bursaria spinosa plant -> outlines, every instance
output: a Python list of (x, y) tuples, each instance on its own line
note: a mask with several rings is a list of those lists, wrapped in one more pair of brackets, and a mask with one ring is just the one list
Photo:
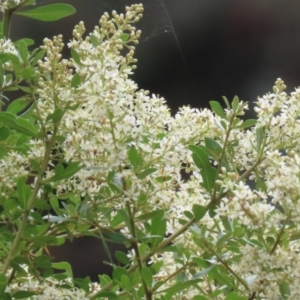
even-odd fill
[[(143, 5), (127, 6), (125, 14), (104, 14), (92, 33), (86, 35), (83, 21), (74, 28), (72, 40), (68, 43), (71, 59), (62, 59), (63, 37), (59, 35), (52, 39), (45, 39), (42, 46), (31, 51), (27, 48), (34, 43), (30, 38), (12, 42), (9, 37), (11, 15), (16, 14), (51, 22), (74, 13), (73, 7), (66, 4), (50, 4), (31, 9), (27, 6), (36, 4), (34, 0), (0, 1), (0, 8), (3, 13), (2, 34), (0, 41), (0, 87), (2, 102), (0, 116), (0, 268), (0, 298), (6, 300), (19, 299), (46, 300), (57, 299), (115, 299), (206, 300), (300, 299), (299, 273), (300, 201), (300, 88), (288, 95), (282, 80), (277, 80), (272, 92), (257, 100), (255, 110), (258, 120), (243, 120), (243, 115), (248, 105), (236, 97), (230, 102), (224, 97), (225, 109), (216, 101), (210, 101), (211, 110), (182, 107), (175, 116), (171, 115), (165, 100), (140, 89), (130, 78), (135, 66), (134, 49), (142, 33), (132, 25), (142, 17)], [(125, 245), (129, 251), (110, 253), (120, 262), (116, 265), (111, 260), (112, 276), (99, 272), (99, 282), (92, 282), (87, 278), (73, 278), (71, 266), (65, 262), (53, 263), (47, 246), (60, 246), (66, 240), (88, 235), (101, 239), (105, 247), (108, 240)]]

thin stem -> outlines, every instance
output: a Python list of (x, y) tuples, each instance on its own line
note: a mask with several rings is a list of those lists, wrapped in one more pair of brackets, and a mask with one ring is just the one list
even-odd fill
[[(191, 218), (188, 222), (175, 232), (167, 238), (156, 247), (155, 252), (150, 252), (145, 255), (146, 256), (141, 257), (141, 261), (144, 262), (148, 260), (157, 252), (158, 252), (167, 246), (174, 240), (184, 232), (195, 222), (195, 218)], [(111, 282), (102, 287), (100, 291), (90, 297), (90, 299), (96, 299), (98, 295), (99, 294), (104, 291), (111, 289), (113, 285), (113, 282)], [(127, 270), (127, 274), (131, 273), (137, 269), (138, 268), (138, 264), (137, 263), (128, 268)]]
[(134, 250), (136, 257), (139, 270), (141, 276), (142, 282), (147, 300), (152, 300), (152, 293), (149, 289), (147, 285), (142, 276), (143, 261), (142, 261), (139, 249), (139, 244), (138, 246), (137, 238), (134, 221), (134, 217), (131, 210), (130, 203), (128, 202), (127, 201), (126, 206), (130, 217), (131, 231), (133, 239), (132, 246)]
[(205, 242), (204, 241), (205, 246), (217, 257), (218, 261), (222, 263), (222, 265), (240, 282), (248, 291), (249, 289), (249, 288), (246, 282), (236, 273), (235, 272), (227, 263), (227, 262), (222, 259), (215, 250), (211, 247)]
[(2, 36), (3, 34), (4, 38), (9, 39), (10, 30), (11, 20), (12, 15), (14, 10), (12, 9), (8, 9), (3, 12), (3, 19)]

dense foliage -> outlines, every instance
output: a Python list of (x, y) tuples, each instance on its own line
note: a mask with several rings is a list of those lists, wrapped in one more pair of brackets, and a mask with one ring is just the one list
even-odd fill
[[(140, 4), (127, 7), (125, 14), (104, 14), (93, 32), (85, 36), (84, 22), (80, 22), (73, 31), (73, 39), (68, 43), (71, 59), (62, 59), (61, 52), (64, 46), (62, 36), (46, 39), (41, 47), (28, 51), (33, 41), (25, 38), (18, 41), (10, 41), (9, 34), (11, 15), (16, 14), (45, 21), (53, 21), (74, 13), (73, 7), (66, 4), (53, 4), (31, 9), (26, 5), (35, 5), (35, 0), (1, 0), (0, 5), (3, 16), (0, 46), (0, 87), (2, 102), (0, 116), (0, 268), (0, 299), (161, 299), (224, 299), (228, 300), (267, 299), (297, 299), (300, 295), (299, 279), (300, 171), (300, 88), (287, 96), (283, 81), (278, 78), (272, 92), (258, 99), (255, 109), (257, 120), (242, 120), (247, 104), (235, 97), (231, 103), (224, 97), (225, 109), (216, 101), (210, 101), (211, 110), (182, 107), (175, 116), (171, 115), (165, 100), (140, 89), (129, 77), (135, 67), (134, 50), (141, 33), (132, 25), (142, 17), (143, 8)], [(121, 264), (113, 265), (113, 277), (99, 273), (99, 282), (93, 283), (87, 278), (73, 278), (71, 268), (66, 262), (52, 263), (46, 247), (62, 245), (64, 241), (86, 235), (100, 238), (106, 246), (107, 239), (128, 246), (128, 253), (112, 253)], [(64, 271), (55, 274), (55, 268)]]

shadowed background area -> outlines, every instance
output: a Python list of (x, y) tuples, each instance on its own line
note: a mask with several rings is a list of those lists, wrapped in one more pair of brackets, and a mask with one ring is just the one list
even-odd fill
[[(141, 42), (136, 49), (136, 56), (139, 61), (133, 78), (140, 87), (165, 97), (174, 114), (180, 106), (189, 104), (193, 107), (208, 107), (209, 100), (219, 100), (224, 95), (230, 99), (235, 95), (252, 104), (256, 99), (272, 89), (273, 84), (277, 77), (281, 77), (286, 83), (290, 92), (300, 84), (300, 62), (298, 58), (300, 51), (300, 2), (294, 1), (267, 0), (263, 1), (255, 0), (184, 0), (141, 0), (145, 9), (144, 17), (136, 26), (143, 31)], [(103, 13), (115, 10), (119, 13), (124, 12), (125, 6), (137, 2), (126, 0), (70, 0), (66, 1), (36, 1), (40, 4), (59, 2), (71, 3), (77, 10), (77, 14), (53, 23), (44, 23), (15, 16), (10, 37), (14, 40), (24, 37), (34, 38), (37, 46), (42, 43), (43, 38), (63, 33), (66, 44), (71, 37), (72, 29), (79, 21), (84, 20), (88, 32), (92, 31)], [(101, 241), (93, 238), (75, 239), (64, 247), (51, 250), (57, 259), (71, 261), (75, 277), (90, 276), (97, 280), (97, 273), (111, 272), (101, 261), (108, 260), (105, 256)], [(64, 55), (68, 55), (68, 49), (65, 49)], [(115, 244), (112, 253), (119, 246)]]

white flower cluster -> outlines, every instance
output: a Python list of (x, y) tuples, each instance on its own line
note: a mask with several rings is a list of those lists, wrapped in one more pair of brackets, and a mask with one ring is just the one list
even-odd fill
[(20, 282), (10, 285), (6, 288), (6, 292), (12, 295), (20, 291), (24, 292), (24, 291), (35, 294), (26, 299), (35, 300), (55, 300), (59, 299), (64, 300), (76, 299), (81, 300), (87, 300), (89, 299), (84, 291), (79, 289), (74, 286), (71, 280), (67, 280), (60, 282), (52, 278), (48, 278), (42, 281), (39, 281), (30, 277), (24, 279)]
[[(138, 221), (145, 215), (159, 209), (165, 210), (166, 234), (176, 233), (191, 216), (195, 205), (206, 207), (214, 198), (219, 201), (213, 209), (213, 215), (207, 214), (173, 241), (175, 247), (182, 250), (182, 257), (175, 257), (172, 252), (158, 253), (152, 258), (152, 263), (163, 262), (161, 269), (155, 274), (154, 279), (163, 282), (158, 291), (163, 291), (176, 283), (179, 275), (190, 281), (202, 269), (194, 263), (199, 262), (199, 258), (208, 257), (206, 263), (210, 266), (221, 265), (242, 283), (238, 290), (244, 295), (256, 295), (264, 299), (275, 299), (280, 293), (280, 285), (288, 281), (290, 289), (289, 299), (296, 299), (300, 294), (298, 270), (300, 265), (300, 260), (297, 254), (299, 244), (297, 240), (285, 247), (281, 243), (293, 235), (297, 236), (300, 225), (300, 159), (299, 155), (300, 149), (300, 88), (289, 96), (284, 91), (286, 85), (278, 78), (272, 93), (258, 99), (256, 110), (258, 118), (257, 123), (252, 129), (244, 129), (242, 120), (232, 118), (237, 110), (240, 117), (248, 106), (241, 101), (235, 109), (227, 108), (224, 113), (214, 113), (208, 109), (199, 110), (184, 106), (173, 118), (164, 100), (139, 89), (129, 77), (135, 67), (134, 48), (141, 34), (131, 24), (141, 18), (143, 9), (141, 5), (134, 5), (126, 8), (126, 15), (104, 14), (95, 30), (87, 37), (83, 37), (85, 30), (83, 22), (76, 26), (73, 32), (74, 39), (68, 43), (73, 57), (68, 60), (62, 59), (61, 51), (64, 45), (61, 36), (44, 40), (45, 59), (38, 62), (39, 86), (33, 113), (42, 132), (49, 136), (56, 134), (64, 139), (58, 140), (43, 179), (47, 180), (56, 175), (54, 166), (58, 162), (81, 162), (82, 169), (70, 178), (49, 183), (54, 187), (58, 197), (71, 193), (81, 196), (85, 206), (96, 210), (94, 221), (86, 220), (87, 212), (82, 209), (79, 219), (100, 228), (110, 226), (111, 219), (117, 216), (118, 210), (126, 208), (136, 220), (136, 227), (147, 236), (152, 234), (150, 228), (153, 224)], [(27, 157), (10, 152), (0, 172), (1, 190), (2, 196), (15, 188), (17, 178), (27, 175), (28, 158), (42, 164), (45, 151), (45, 141), (31, 139)], [(68, 290), (60, 289), (58, 283), (45, 280), (41, 285), (32, 279), (8, 287), (12, 293), (18, 288), (43, 293), (34, 299), (87, 299), (83, 292), (72, 288)], [(214, 141), (216, 149), (220, 146), (221, 151), (211, 154), (209, 164), (219, 174), (212, 189), (204, 188), (207, 181), (201, 168), (194, 163), (189, 145), (207, 146), (208, 138)], [(208, 282), (211, 277), (204, 275), (205, 280), (195, 283), (181, 299), (190, 299), (201, 290), (210, 295), (221, 287)], [(133, 238), (129, 228), (123, 228), (119, 228), (127, 238)], [(13, 49), (8, 42), (2, 43), (3, 50), (12, 53)], [(65, 219), (73, 219), (75, 212), (71, 209), (64, 214)], [(136, 251), (128, 254), (132, 265), (136, 260)], [(225, 236), (229, 239), (228, 251), (222, 245)], [(287, 236), (282, 233), (290, 226), (291, 230)], [(222, 299), (222, 295), (216, 294), (213, 299)], [(233, 231), (222, 234), (227, 227)], [(52, 122), (55, 116), (60, 116), (56, 122)], [(240, 238), (243, 232), (248, 239)], [(139, 289), (140, 281), (134, 288)]]
[(0, 0), (0, 11), (3, 12), (6, 10), (7, 10), (16, 6), (22, 2), (22, 0)]

